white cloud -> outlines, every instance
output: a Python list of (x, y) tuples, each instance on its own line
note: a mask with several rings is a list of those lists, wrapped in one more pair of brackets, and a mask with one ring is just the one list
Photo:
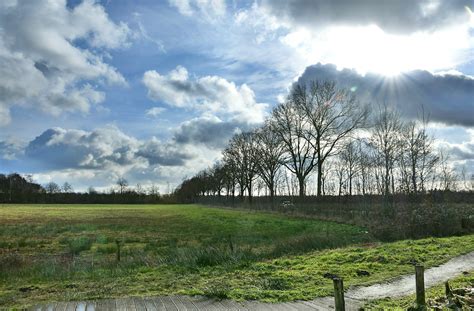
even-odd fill
[(75, 190), (84, 191), (91, 185), (100, 189), (106, 189), (114, 185), (116, 180), (120, 177), (125, 177), (132, 186), (139, 181), (143, 186), (154, 183), (164, 190), (169, 182), (171, 187), (178, 185), (185, 177), (193, 175), (198, 171), (211, 165), (216, 160), (220, 158), (220, 150), (210, 149), (203, 145), (199, 145), (178, 143), (174, 140), (162, 141), (154, 137), (142, 140), (126, 134), (115, 126), (111, 125), (88, 131), (74, 129), (52, 128), (47, 130), (24, 146), (19, 144), (6, 141), (0, 141), (1, 150), (0, 159), (22, 162), (28, 162), (33, 169), (29, 171), (37, 182), (44, 184), (50, 181), (61, 183), (68, 181), (72, 183)]
[(155, 101), (162, 101), (171, 106), (197, 110), (206, 115), (219, 115), (254, 123), (262, 122), (266, 114), (267, 105), (255, 102), (255, 93), (245, 84), (238, 86), (231, 82), (221, 77), (215, 76), (207, 76), (193, 79), (189, 78), (188, 71), (183, 67), (179, 66), (166, 75), (163, 75), (154, 70), (144, 72), (143, 81), (148, 90), (148, 97)]
[(90, 132), (81, 130), (57, 128), (48, 129), (29, 143), (25, 150), (25, 154), (31, 161), (40, 161), (45, 167), (60, 169), (95, 169), (99, 170), (106, 169), (115, 171), (127, 170), (133, 168), (146, 168), (152, 165), (174, 166), (181, 165), (191, 156), (180, 150), (169, 143), (164, 143), (155, 138), (148, 140), (139, 140), (124, 133), (115, 126), (98, 128)]
[(176, 7), (180, 13), (187, 16), (191, 16), (197, 12), (199, 12), (209, 17), (212, 16), (220, 16), (224, 15), (226, 11), (226, 7), (225, 0), (168, 0), (170, 5)]
[(160, 107), (153, 107), (145, 111), (145, 114), (150, 117), (156, 117), (161, 114), (165, 111), (166, 111), (166, 108)]
[[(9, 121), (9, 109), (14, 105), (39, 105), (42, 110), (55, 114), (65, 111), (79, 110), (86, 113), (92, 105), (104, 101), (104, 94), (96, 90), (89, 81), (126, 85), (125, 79), (116, 69), (104, 62), (105, 49), (113, 49), (126, 46), (130, 31), (126, 24), (112, 22), (102, 6), (91, 0), (86, 0), (71, 9), (67, 8), (65, 0), (55, 0), (44, 2), (32, 1), (4, 2), (0, 3), (0, 125), (6, 125)], [(82, 41), (81, 47), (76, 43)]]

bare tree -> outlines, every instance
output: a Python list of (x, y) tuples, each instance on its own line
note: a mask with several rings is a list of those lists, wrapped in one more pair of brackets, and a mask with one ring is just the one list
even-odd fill
[(73, 188), (71, 184), (67, 182), (64, 182), (63, 186), (62, 187), (62, 191), (65, 193), (69, 193), (73, 192)]
[(351, 141), (344, 145), (340, 153), (340, 159), (346, 172), (348, 185), (348, 194), (352, 196), (353, 185), (353, 181), (355, 177), (358, 172), (359, 166), (358, 166), (360, 154), (358, 152), (355, 141)]
[(116, 182), (116, 183), (119, 187), (120, 194), (122, 195), (128, 186), (128, 181), (124, 178), (123, 177), (119, 178)]
[(157, 186), (153, 183), (152, 183), (148, 190), (149, 195), (154, 196), (158, 196), (160, 195), (159, 191), (159, 187)]
[(364, 195), (371, 192), (373, 187), (371, 182), (374, 178), (371, 175), (375, 161), (370, 149), (369, 143), (364, 139), (359, 139), (356, 141), (357, 163), (357, 167), (358, 165), (357, 171), (359, 172), (361, 193)]
[[(309, 124), (307, 119), (296, 106), (294, 99), (296, 95), (291, 94), (286, 102), (279, 105), (272, 111), (271, 126), (272, 130), (278, 135), (284, 147), (283, 165), (297, 177), (299, 186), (299, 196), (305, 196), (306, 179), (316, 166), (316, 160), (317, 154), (311, 143), (308, 133)], [(298, 90), (293, 89), (292, 93)]]
[(450, 165), (450, 158), (448, 154), (444, 150), (440, 150), (439, 161), (440, 167), (439, 165), (439, 170), (440, 170), (438, 174), (439, 178), (439, 185), (441, 190), (447, 191), (451, 191), (456, 190), (457, 186), (458, 177), (455, 171)]
[(374, 149), (376, 155), (377, 165), (382, 166), (381, 180), (382, 178), (382, 194), (387, 195), (394, 192), (394, 176), (393, 174), (395, 161), (399, 152), (400, 142), (400, 131), (403, 126), (398, 113), (388, 108), (387, 105), (379, 106), (378, 116), (377, 114), (370, 141), (370, 144)]
[(346, 176), (346, 170), (345, 163), (341, 159), (337, 159), (334, 164), (334, 168), (335, 176), (336, 177), (338, 182), (337, 181), (338, 191), (337, 193), (340, 197), (343, 193), (343, 191), (345, 187), (347, 177)]
[(423, 110), (421, 120), (408, 122), (402, 126), (400, 163), (402, 179), (406, 189), (409, 192), (417, 193), (425, 190), (425, 181), (432, 172), (439, 158), (434, 152), (433, 147), (433, 138), (428, 134), (426, 129), (428, 122)]
[(235, 135), (231, 140), (228, 147), (224, 151), (224, 161), (232, 166), (237, 174), (237, 181), (240, 187), (240, 195), (243, 199), (243, 196), (246, 189), (250, 200), (248, 201), (252, 201), (252, 192), (253, 182), (257, 175), (257, 160), (256, 149), (255, 134), (251, 132), (246, 132)]
[(353, 132), (364, 125), (367, 117), (368, 111), (366, 106), (360, 104), (349, 90), (342, 89), (338, 89), (335, 82), (325, 81), (326, 82), (311, 81), (309, 89), (304, 85), (297, 85), (292, 94), (293, 99), (297, 106), (304, 114), (309, 121), (311, 128), (309, 132), (311, 136), (311, 142), (317, 153), (317, 195), (322, 195), (322, 177), (324, 172), (323, 165), (325, 162), (349, 136)]
[(48, 194), (53, 194), (61, 192), (61, 188), (60, 187), (57, 183), (53, 182), (49, 182), (44, 186), (45, 190)]
[(271, 124), (267, 123), (255, 132), (256, 143), (257, 169), (259, 175), (265, 183), (268, 188), (272, 202), (273, 203), (275, 193), (277, 174), (282, 165), (282, 159), (284, 151), (284, 146), (277, 133), (272, 130)]
[(141, 195), (145, 194), (145, 191), (143, 187), (140, 183), (137, 183), (135, 188), (135, 192), (139, 195)]

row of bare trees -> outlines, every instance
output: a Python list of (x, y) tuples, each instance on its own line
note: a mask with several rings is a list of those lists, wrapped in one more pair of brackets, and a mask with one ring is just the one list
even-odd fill
[(251, 202), (254, 190), (259, 190), (262, 184), (266, 185), (267, 194), (273, 198), (279, 189), (282, 194), (286, 185), (288, 194), (296, 181), (299, 196), (306, 196), (309, 177), (315, 176), (316, 192), (318, 196), (326, 194), (368, 194), (419, 193), (437, 187), (447, 190), (453, 189), (456, 184), (454, 171), (443, 154), (439, 154), (434, 146), (434, 139), (427, 131), (428, 119), (422, 108), (418, 120), (405, 122), (396, 111), (385, 104), (377, 105), (370, 111), (368, 105), (360, 103), (351, 91), (338, 88), (334, 82), (313, 81), (306, 85), (296, 84), (285, 101), (274, 108), (270, 116), (262, 126), (252, 131), (236, 134), (225, 148), (221, 162), (185, 181), (178, 187), (177, 193), (189, 197), (208, 194), (247, 197)]

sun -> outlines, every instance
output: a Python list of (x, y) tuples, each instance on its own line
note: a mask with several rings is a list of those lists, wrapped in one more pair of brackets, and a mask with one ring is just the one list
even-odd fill
[(398, 34), (386, 33), (376, 25), (362, 26), (334, 26), (318, 33), (293, 33), (291, 39), (298, 43), (293, 46), (298, 48), (300, 53), (306, 57), (306, 62), (313, 63), (334, 63), (340, 68), (352, 68), (363, 74), (370, 72), (390, 76), (396, 76), (403, 72), (419, 69), (433, 72), (455, 68), (459, 64), (465, 61), (469, 51), (474, 46), (474, 42), (469, 33), (472, 28), (471, 23), (464, 23), (435, 31), (423, 31), (407, 34)]

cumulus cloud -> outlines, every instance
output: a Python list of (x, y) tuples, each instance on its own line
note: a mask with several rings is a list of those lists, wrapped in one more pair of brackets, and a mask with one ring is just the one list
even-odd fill
[(398, 106), (402, 113), (409, 117), (416, 117), (422, 107), (430, 115), (431, 120), (453, 125), (474, 126), (474, 78), (469, 76), (451, 72), (436, 74), (421, 70), (410, 71), (394, 77), (386, 77), (382, 75), (368, 73), (364, 76), (354, 70), (348, 69), (339, 70), (333, 65), (325, 65), (319, 64), (307, 67), (298, 80), (299, 83), (306, 83), (312, 80), (328, 80), (335, 81), (340, 87), (351, 89), (361, 101), (369, 102), (373, 104), (384, 103)]
[(230, 116), (234, 119), (254, 123), (262, 122), (265, 116), (267, 105), (265, 104), (256, 102), (254, 92), (245, 84), (238, 86), (231, 82), (221, 77), (215, 76), (207, 76), (196, 78), (190, 78), (187, 69), (181, 66), (179, 66), (164, 76), (153, 69), (144, 73), (143, 82), (148, 90), (148, 97), (155, 101), (161, 101), (171, 106), (197, 110), (209, 115)]
[[(143, 185), (158, 184), (163, 190), (169, 181), (171, 187), (178, 185), (186, 176), (190, 176), (214, 163), (220, 156), (220, 151), (209, 149), (205, 146), (200, 145), (178, 143), (174, 140), (162, 141), (154, 137), (147, 139), (138, 139), (123, 132), (115, 126), (110, 125), (89, 131), (59, 128), (51, 128), (45, 131), (25, 145), (6, 141), (0, 142), (0, 164), (3, 160), (22, 164), (21, 172), (31, 174), (40, 183), (46, 183), (50, 181), (61, 183), (68, 181), (73, 183), (75, 189), (80, 191), (85, 190), (91, 185), (104, 190), (114, 185), (118, 177), (125, 177), (131, 185), (138, 182)], [(22, 163), (28, 163), (27, 167)]]
[(298, 26), (314, 28), (321, 28), (329, 25), (356, 26), (362, 26), (377, 25), (387, 33), (411, 33), (419, 31), (433, 31), (451, 25), (469, 22), (469, 14), (467, 14), (466, 7), (472, 6), (472, 1), (468, 0), (422, 0), (418, 1), (406, 0), (379, 0), (375, 1), (371, 0), (354, 1), (340, 0), (327, 1), (323, 0), (315, 0), (311, 1), (303, 0), (263, 0), (263, 7), (271, 14), (279, 17), (288, 23)]
[(92, 0), (86, 0), (72, 8), (68, 8), (65, 0), (56, 0), (47, 2), (29, 1), (9, 1), (0, 3), (0, 125), (7, 125), (10, 120), (10, 108), (14, 105), (36, 105), (44, 111), (55, 114), (65, 111), (79, 110), (86, 113), (92, 105), (104, 101), (104, 94), (96, 90), (91, 81), (122, 85), (126, 83), (122, 75), (113, 67), (104, 62), (105, 51), (126, 46), (130, 31), (126, 24), (111, 21), (103, 7)]
[(25, 156), (31, 161), (40, 162), (40, 166), (55, 169), (128, 170), (132, 168), (147, 168), (154, 165), (167, 166), (183, 165), (186, 159), (192, 159), (192, 156), (168, 143), (164, 143), (155, 138), (143, 141), (127, 135), (114, 126), (109, 126), (88, 132), (81, 130), (57, 128), (48, 129), (29, 143), (25, 150)]
[(221, 149), (225, 147), (232, 136), (237, 133), (249, 130), (256, 125), (234, 120), (224, 121), (214, 116), (208, 117), (204, 116), (202, 117), (195, 118), (182, 123), (174, 133), (174, 140), (180, 144), (201, 144), (209, 148), (216, 149)]

